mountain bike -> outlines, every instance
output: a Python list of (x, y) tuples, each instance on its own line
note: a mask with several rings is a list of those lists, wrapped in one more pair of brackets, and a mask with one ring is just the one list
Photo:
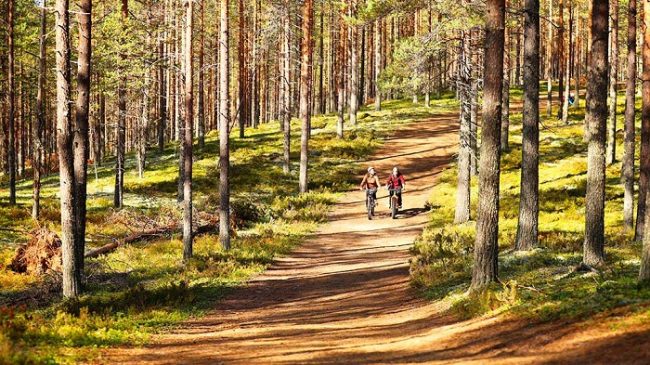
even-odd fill
[(373, 193), (376, 193), (377, 189), (366, 189), (366, 206), (369, 220), (372, 220), (372, 218), (375, 214), (374, 211), (376, 204), (376, 200)]
[(392, 219), (396, 219), (397, 213), (398, 215), (399, 205), (399, 200), (398, 195), (402, 190), (401, 186), (400, 188), (394, 189), (388, 189), (389, 193), (389, 204), (391, 213), (391, 217)]

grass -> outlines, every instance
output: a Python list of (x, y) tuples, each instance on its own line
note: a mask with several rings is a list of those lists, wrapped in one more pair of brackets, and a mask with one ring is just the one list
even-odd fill
[[(605, 225), (607, 266), (597, 273), (576, 272), (574, 268), (581, 262), (584, 227), (586, 176), (586, 144), (583, 139), (584, 98), (580, 108), (571, 109), (569, 125), (543, 115), (540, 137), (540, 214), (539, 219), (540, 247), (530, 252), (517, 252), (513, 250), (518, 220), (521, 149), (521, 113), (513, 113), (510, 117), (511, 122), (510, 151), (503, 153), (502, 162), (499, 237), (499, 275), (501, 283), (478, 295), (469, 295), (475, 227), (475, 222), (458, 225), (453, 224), (456, 190), (457, 169), (454, 165), (443, 173), (430, 198), (433, 209), (429, 224), (414, 246), (411, 270), (412, 281), (429, 299), (446, 301), (454, 313), (467, 317), (504, 312), (531, 320), (584, 319), (599, 313), (622, 307), (631, 315), (646, 311), (650, 300), (650, 288), (638, 287), (636, 281), (640, 263), (640, 244), (633, 241), (633, 233), (623, 229), (623, 189), (620, 179), (620, 161), (607, 167)], [(620, 92), (618, 109), (617, 160), (622, 160), (622, 132), (624, 98)], [(472, 217), (475, 217), (477, 197), (477, 178), (472, 179)], [(521, 94), (515, 91), (511, 95), (514, 103), (521, 100)]]
[[(151, 335), (193, 316), (201, 316), (230, 290), (262, 271), (279, 255), (287, 254), (323, 221), (339, 193), (357, 184), (357, 178), (364, 168), (358, 164), (382, 143), (382, 139), (401, 124), (412, 122), (454, 107), (454, 102), (447, 97), (436, 110), (413, 106), (409, 101), (387, 101), (381, 113), (362, 109), (357, 127), (346, 126), (346, 139), (335, 139), (335, 116), (316, 116), (310, 147), (310, 193), (298, 195), (299, 120), (292, 124), (292, 173), (284, 174), (281, 167), (282, 135), (276, 122), (265, 124), (256, 129), (247, 129), (245, 139), (232, 138), (232, 209), (248, 223), (238, 231), (229, 252), (221, 250), (216, 234), (199, 236), (194, 243), (195, 258), (187, 265), (182, 265), (182, 243), (178, 235), (122, 247), (109, 255), (86, 261), (86, 293), (76, 302), (62, 302), (57, 277), (38, 277), (14, 273), (6, 269), (16, 245), (26, 240), (25, 232), (40, 224), (59, 231), (58, 179), (55, 173), (44, 178), (42, 194), (42, 218), (39, 223), (31, 220), (31, 183), (28, 178), (18, 183), (18, 204), (14, 208), (0, 201), (0, 252), (0, 363), (64, 363), (92, 359), (101, 347), (126, 344), (135, 345), (146, 343)], [(87, 243), (90, 249), (140, 229), (145, 224), (179, 219), (181, 211), (176, 199), (178, 165), (174, 144), (169, 144), (162, 155), (152, 152), (147, 155), (148, 166), (143, 179), (137, 177), (134, 156), (128, 155), (125, 179), (125, 208), (119, 211), (111, 207), (114, 177), (113, 161), (106, 161), (96, 170), (89, 168)], [(217, 134), (210, 132), (203, 149), (196, 149), (194, 165), (194, 192), (195, 209), (215, 213), (218, 203)], [(0, 176), (0, 197), (7, 198), (6, 177)]]

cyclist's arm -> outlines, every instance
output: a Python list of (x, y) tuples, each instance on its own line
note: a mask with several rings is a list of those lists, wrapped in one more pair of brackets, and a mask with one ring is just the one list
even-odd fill
[(360, 185), (360, 188), (363, 189), (367, 183), (367, 181), (368, 175), (366, 174), (363, 179)]
[(405, 179), (403, 175), (400, 176), (400, 180), (402, 187), (403, 191), (404, 190), (406, 186)]

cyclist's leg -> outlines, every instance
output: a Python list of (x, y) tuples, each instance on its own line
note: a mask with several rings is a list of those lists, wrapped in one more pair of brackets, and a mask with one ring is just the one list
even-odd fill
[(398, 207), (401, 207), (402, 205), (402, 189), (400, 188), (401, 189), (397, 189), (396, 192), (398, 199)]

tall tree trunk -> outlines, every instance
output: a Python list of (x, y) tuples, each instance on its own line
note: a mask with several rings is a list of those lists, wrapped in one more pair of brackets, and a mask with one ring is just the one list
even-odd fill
[(325, 102), (324, 93), (324, 9), (324, 2), (321, 2), (319, 21), (319, 34), (318, 43), (319, 41), (318, 50), (318, 65), (317, 78), (318, 92), (316, 93), (314, 109), (315, 114), (323, 114), (325, 110), (324, 106)]
[[(350, 36), (350, 83), (349, 108), (349, 120), (351, 125), (357, 125), (357, 115), (359, 107), (359, 102), (358, 98), (359, 94), (359, 73), (358, 62), (359, 58), (358, 41), (358, 34), (359, 32), (358, 27), (354, 22), (348, 26), (351, 28), (349, 32)], [(356, 16), (356, 0), (350, 0), (350, 7), (349, 14), (351, 18)]]
[(345, 98), (345, 69), (346, 65), (345, 58), (346, 43), (345, 30), (345, 23), (342, 17), (338, 17), (339, 21), (338, 41), (337, 45), (336, 60), (337, 65), (336, 70), (337, 74), (336, 79), (337, 97), (336, 102), (337, 124), (337, 137), (341, 140), (344, 136), (344, 120)]
[(74, 201), (76, 206), (75, 213), (75, 241), (78, 270), (82, 273), (84, 265), (86, 218), (86, 195), (87, 173), (87, 163), (89, 156), (89, 113), (91, 80), (92, 26), (91, 16), (92, 12), (92, 0), (81, 0), (78, 16), (79, 31), (78, 54), (76, 122), (74, 126), (73, 144), (74, 156), (75, 197)]
[[(511, 32), (508, 26), (506, 24), (505, 31), (505, 41), (504, 46), (505, 50), (504, 55), (504, 72), (503, 81), (502, 104), (501, 136), (500, 134), (501, 151), (505, 152), (509, 150), (509, 135), (510, 91), (511, 57)], [(506, 6), (508, 6), (508, 1), (506, 0)]]
[[(136, 149), (137, 165), (139, 178), (144, 178), (144, 173), (146, 166), (146, 157), (147, 135), (149, 124), (149, 106), (150, 74), (150, 65), (148, 61), (143, 62), (143, 72), (142, 76), (143, 80), (142, 90), (141, 117), (137, 119), (136, 128), (136, 132), (137, 144)], [(147, 50), (151, 45), (151, 39), (148, 32), (144, 43)], [(146, 19), (147, 26), (151, 25), (150, 19)]]
[[(116, 174), (114, 196), (114, 207), (121, 208), (123, 204), (123, 192), (125, 164), (126, 136), (127, 101), (127, 88), (125, 70), (121, 70), (122, 73), (118, 88), (118, 116), (117, 133), (116, 156)], [(128, 19), (128, 0), (122, 0), (121, 14), (123, 27), (126, 28)], [(126, 57), (123, 54), (122, 58)]]
[(378, 18), (375, 22), (375, 30), (374, 43), (375, 51), (375, 71), (374, 78), (375, 94), (375, 111), (381, 111), (381, 96), (380, 83), (379, 81), (381, 72), (382, 58), (381, 38), (382, 30), (382, 19)]
[(282, 48), (283, 49), (281, 85), (282, 95), (282, 111), (281, 109), (283, 136), (283, 170), (286, 174), (290, 172), (290, 159), (291, 137), (291, 112), (292, 108), (291, 85), (291, 21), (290, 4), (289, 0), (285, 0), (284, 8)]
[(548, 0), (548, 20), (546, 52), (546, 64), (547, 86), (547, 94), (546, 111), (547, 117), (551, 117), (552, 113), (552, 73), (553, 68), (552, 64), (553, 54), (553, 32), (554, 26), (550, 19), (552, 19), (553, 13), (552, 0)]
[(261, 65), (258, 59), (258, 47), (260, 26), (259, 21), (259, 9), (261, 5), (259, 0), (253, 0), (254, 7), (253, 12), (253, 26), (251, 44), (252, 51), (251, 52), (252, 63), (251, 68), (251, 75), (249, 84), (250, 86), (250, 98), (249, 102), (250, 108), (250, 121), (253, 128), (257, 128), (259, 123), (260, 99), (260, 90), (259, 76), (260, 78), (259, 70)]
[[(203, 148), (205, 144), (205, 99), (204, 82), (205, 80), (204, 63), (205, 33), (205, 1), (201, 0), (200, 4), (199, 33), (200, 37), (199, 42), (198, 69), (198, 86), (197, 127), (198, 140), (199, 148)], [(191, 52), (191, 47), (188, 48)]]
[(617, 128), (616, 124), (617, 104), (617, 85), (619, 52), (618, 47), (618, 28), (619, 4), (618, 0), (610, 0), (610, 10), (611, 14), (610, 21), (611, 25), (610, 30), (611, 43), (609, 77), (609, 111), (608, 134), (606, 156), (606, 161), (607, 165), (613, 164), (616, 160), (616, 132)]
[(230, 249), (230, 196), (229, 173), (230, 164), (229, 147), (230, 102), (229, 93), (229, 17), (229, 0), (220, 0), (220, 23), (219, 56), (220, 60), (219, 67), (220, 78), (219, 87), (220, 102), (219, 103), (219, 131), (220, 153), (219, 157), (220, 177), (219, 190), (220, 196), (219, 221), (219, 237), (222, 248), (226, 250)]
[[(167, 85), (166, 70), (165, 66), (166, 62), (163, 62), (167, 56), (165, 52), (165, 46), (167, 34), (165, 29), (160, 31), (158, 48), (160, 64), (159, 69), (159, 115), (157, 135), (158, 141), (158, 153), (161, 154), (164, 152), (165, 138), (165, 134), (167, 126), (167, 106), (168, 100), (167, 95)], [(166, 24), (166, 19), (167, 15), (165, 15), (165, 26)]]
[(301, 143), (299, 180), (299, 189), (302, 194), (308, 191), (308, 156), (309, 150), (308, 145), (311, 113), (310, 108), (310, 95), (312, 72), (313, 50), (313, 41), (312, 37), (314, 12), (313, 5), (313, 0), (305, 0), (303, 5), (302, 22), (302, 35), (303, 33), (301, 52), (301, 78), (300, 101), (300, 116), (302, 120)]
[(566, 52), (564, 42), (565, 27), (564, 22), (564, 0), (559, 0), (558, 9), (559, 10), (557, 23), (558, 31), (556, 42), (557, 42), (558, 64), (557, 71), (558, 69), (558, 97), (559, 105), (557, 117), (560, 120), (562, 116), (562, 107), (564, 100), (569, 95), (564, 95), (565, 85), (565, 74), (563, 66), (565, 65), (566, 59)]
[(63, 271), (62, 280), (63, 296), (67, 298), (76, 298), (81, 292), (81, 273), (78, 259), (75, 236), (75, 221), (76, 217), (73, 139), (73, 128), (69, 101), (71, 96), (70, 67), (70, 52), (69, 7), (68, 0), (57, 0), (55, 9), (56, 17), (56, 58), (57, 92), (57, 151), (59, 158), (60, 193), (61, 209), (61, 232)]
[(338, 80), (336, 80), (336, 69), (338, 66), (337, 54), (338, 46), (338, 37), (337, 39), (338, 32), (336, 28), (337, 24), (335, 20), (336, 13), (333, 4), (330, 3), (329, 10), (328, 24), (329, 32), (329, 52), (328, 56), (329, 60), (328, 69), (328, 99), (326, 111), (328, 113), (335, 112), (337, 108), (337, 86)]
[(635, 106), (636, 76), (636, 40), (637, 9), (636, 0), (629, 0), (628, 5), (627, 49), (627, 71), (626, 94), (624, 145), (624, 155), (622, 163), (622, 175), (624, 186), (624, 224), (627, 229), (633, 229), (634, 198), (635, 148), (635, 117), (636, 113)]
[(9, 185), (9, 201), (10, 205), (16, 205), (16, 174), (17, 166), (16, 162), (15, 119), (16, 110), (15, 103), (15, 62), (14, 39), (14, 27), (15, 5), (15, 0), (9, 0), (7, 12), (7, 34), (8, 62), (7, 79), (8, 83), (7, 87), (8, 103), (8, 126), (7, 130), (8, 136), (8, 146), (6, 146), (8, 153)]
[(500, 155), (501, 102), (503, 83), (503, 75), (505, 0), (487, 0), (486, 5), (485, 40), (483, 117), (479, 175), (479, 196), (477, 220), (477, 231), (474, 255), (474, 263), (471, 288), (477, 290), (497, 280), (498, 272), (498, 242)]
[(539, 184), (539, 64), (540, 35), (539, 0), (525, 0), (524, 9), (524, 54), (523, 87), (524, 93), (522, 145), (522, 164), (520, 190), (520, 196), (519, 217), (517, 230), (516, 245), (516, 250), (528, 250), (538, 246)]
[[(649, 131), (648, 129), (650, 122), (650, 2), (644, 0), (642, 10), (642, 25), (643, 39), (642, 60), (643, 64), (642, 77), (642, 150), (643, 152), (644, 143), (648, 143), (647, 139)], [(640, 272), (639, 273), (639, 281), (647, 284), (650, 280), (650, 229), (643, 230), (643, 245)], [(642, 171), (643, 173), (644, 161), (647, 169), (647, 163), (650, 156), (641, 154)], [(644, 209), (644, 222), (650, 222), (650, 209)], [(647, 185), (644, 185), (646, 192), (644, 199), (650, 196), (647, 192)], [(641, 201), (639, 201), (639, 215), (640, 213)], [(648, 203), (646, 200), (644, 205), (647, 207)], [(647, 174), (645, 184), (648, 183)], [(639, 223), (637, 220), (637, 231)], [(645, 145), (647, 154), (647, 147)]]
[(568, 46), (566, 49), (567, 55), (565, 55), (565, 61), (564, 65), (560, 65), (560, 67), (564, 66), (564, 73), (566, 77), (564, 88), (564, 93), (565, 97), (561, 99), (562, 103), (561, 119), (564, 124), (568, 124), (568, 120), (569, 98), (571, 83), (571, 75), (570, 71), (571, 69), (571, 46), (572, 36), (571, 31), (573, 24), (573, 9), (572, 0), (569, 0), (569, 25)]
[(192, 171), (193, 145), (193, 124), (194, 118), (193, 114), (194, 110), (193, 101), (193, 37), (192, 33), (193, 29), (193, 0), (186, 0), (185, 4), (186, 10), (185, 36), (184, 45), (185, 45), (184, 54), (185, 59), (184, 66), (185, 81), (184, 94), (184, 118), (182, 158), (183, 162), (183, 260), (185, 263), (191, 258), (193, 253), (192, 236)]
[(469, 221), (470, 217), (470, 181), (471, 177), (470, 170), (471, 148), (470, 144), (471, 122), (471, 94), (470, 90), (471, 86), (472, 67), (471, 56), (471, 39), (470, 30), (463, 31), (461, 53), (460, 57), (462, 61), (459, 66), (459, 81), (458, 85), (461, 104), (460, 119), (460, 126), (458, 164), (458, 173), (455, 216), (454, 223), (463, 223)]
[(238, 78), (239, 85), (238, 86), (238, 105), (239, 137), (244, 139), (245, 133), (245, 127), (248, 121), (247, 109), (246, 105), (247, 101), (247, 89), (246, 85), (247, 81), (247, 69), (245, 45), (246, 25), (245, 26), (246, 18), (244, 0), (239, 0), (238, 4), (239, 28), (238, 62), (239, 71)]
[(589, 129), (588, 142), (588, 163), (586, 197), (586, 223), (583, 261), (586, 265), (597, 266), (604, 263), (604, 217), (605, 195), (605, 139), (607, 116), (608, 37), (609, 2), (605, 0), (593, 0), (591, 62), (587, 87), (587, 98), (586, 121)]
[(471, 152), (470, 165), (470, 169), (472, 176), (478, 176), (478, 160), (479, 156), (478, 149), (478, 120), (479, 100), (478, 96), (479, 92), (478, 87), (478, 79), (481, 78), (479, 64), (479, 54), (481, 29), (479, 27), (475, 27), (469, 30), (470, 36), (470, 59), (472, 72), (471, 76), (470, 103), (470, 146)]
[(40, 203), (41, 175), (43, 171), (44, 147), (44, 130), (46, 126), (45, 86), (46, 78), (46, 66), (47, 62), (46, 57), (47, 39), (46, 35), (47, 29), (47, 0), (43, 0), (42, 7), (40, 11), (39, 53), (39, 68), (37, 98), (37, 121), (36, 128), (33, 129), (34, 134), (33, 139), (34, 143), (32, 160), (33, 162), (33, 195), (32, 218), (38, 221), (40, 214)]

